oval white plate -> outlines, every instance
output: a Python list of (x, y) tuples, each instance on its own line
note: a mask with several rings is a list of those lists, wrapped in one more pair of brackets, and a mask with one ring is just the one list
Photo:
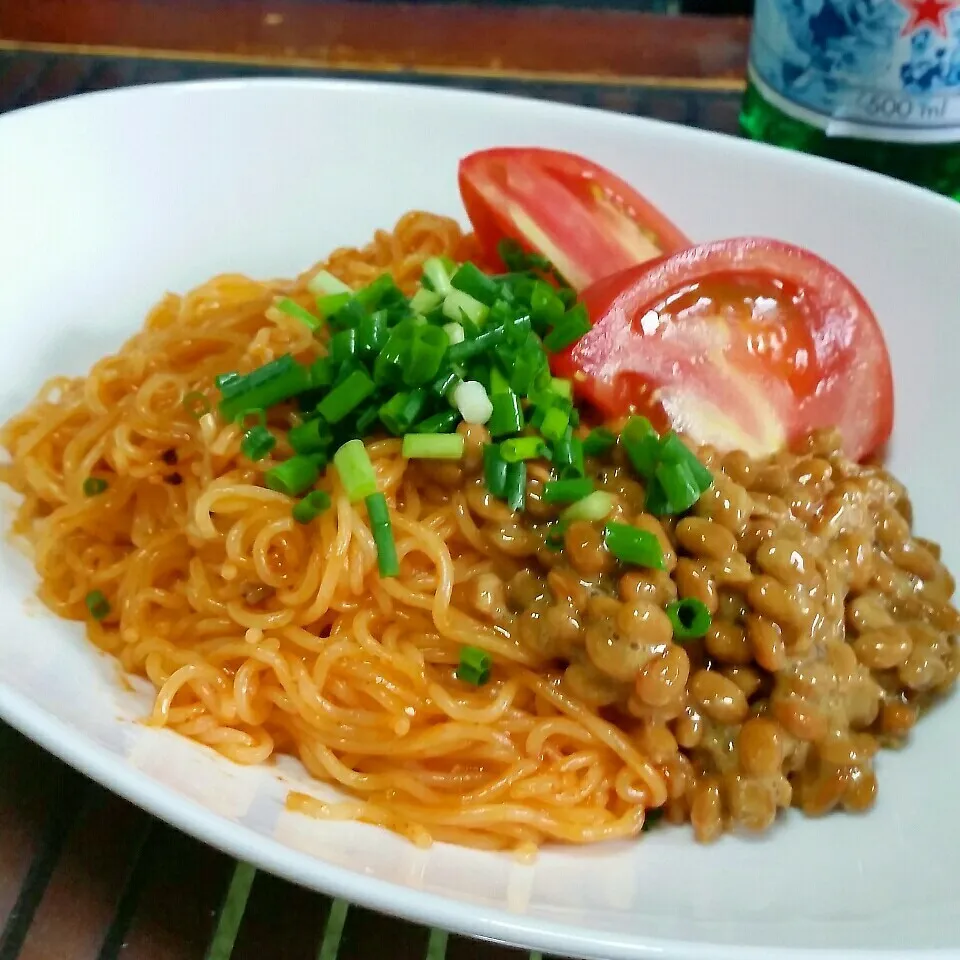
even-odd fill
[[(140, 88), (63, 101), (0, 118), (0, 413), (4, 418), (30, 399), (43, 379), (54, 372), (80, 373), (137, 329), (148, 307), (168, 289), (182, 291), (220, 271), (289, 276), (343, 243), (358, 244), (414, 206), (461, 216), (455, 178), (457, 158), (482, 146), (524, 143), (579, 150), (631, 180), (695, 239), (762, 233), (808, 246), (849, 273), (876, 309), (887, 333), (895, 367), (898, 407), (892, 465), (914, 494), (918, 529), (944, 542), (946, 560), (960, 570), (960, 531), (955, 506), (960, 457), (952, 411), (959, 407), (960, 207), (891, 181), (745, 142), (615, 115), (516, 99), (403, 87), (330, 82), (254, 81)], [(0, 552), (0, 716), (90, 776), (197, 837), (299, 883), (445, 928), (579, 957), (729, 960), (876, 955), (960, 957), (960, 901), (957, 890), (960, 701), (948, 702), (922, 723), (907, 750), (880, 757), (880, 802), (870, 815), (809, 821), (791, 815), (760, 842), (731, 837), (710, 848), (697, 847), (686, 829), (665, 830), (633, 844), (544, 851), (535, 865), (440, 845), (424, 853), (390, 834), (362, 825), (317, 822), (283, 810), (290, 784), (324, 795), (291, 761), (263, 770), (234, 767), (210, 751), (135, 722), (147, 711), (147, 691), (121, 686), (116, 665), (87, 646), (78, 627), (58, 621), (30, 599), (35, 583), (31, 568), (12, 548)]]

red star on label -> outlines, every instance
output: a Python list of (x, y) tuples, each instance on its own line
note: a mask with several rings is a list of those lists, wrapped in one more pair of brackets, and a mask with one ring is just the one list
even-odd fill
[(914, 32), (922, 27), (929, 26), (945, 38), (948, 34), (945, 18), (948, 11), (955, 6), (956, 0), (898, 0), (898, 3), (908, 11), (910, 18), (903, 28), (901, 35), (905, 36)]

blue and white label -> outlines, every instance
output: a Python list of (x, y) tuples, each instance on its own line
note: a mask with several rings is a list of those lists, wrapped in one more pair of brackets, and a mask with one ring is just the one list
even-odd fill
[(960, 0), (757, 0), (750, 52), (749, 75), (766, 100), (788, 115), (825, 130), (829, 135), (898, 142), (939, 143), (960, 141)]

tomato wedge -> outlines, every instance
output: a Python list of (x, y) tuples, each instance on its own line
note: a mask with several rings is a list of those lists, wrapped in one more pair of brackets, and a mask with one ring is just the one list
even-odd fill
[(726, 449), (740, 448), (756, 456), (771, 453), (815, 428), (838, 427), (846, 454), (858, 460), (882, 446), (891, 432), (893, 417), (892, 374), (884, 337), (867, 303), (848, 279), (814, 254), (789, 244), (758, 238), (741, 238), (705, 244), (601, 280), (581, 295), (594, 326), (582, 339), (553, 359), (556, 374), (573, 378), (577, 390), (607, 414), (615, 417), (635, 410), (647, 414), (661, 429), (668, 424), (696, 441)]
[(458, 173), (460, 192), (470, 220), (487, 258), (498, 264), (497, 246), (502, 239), (512, 239), (525, 249), (547, 257), (569, 284), (578, 290), (614, 272), (690, 246), (690, 241), (667, 219), (628, 184), (604, 168), (574, 154), (535, 148), (498, 148), (473, 153), (460, 161)]

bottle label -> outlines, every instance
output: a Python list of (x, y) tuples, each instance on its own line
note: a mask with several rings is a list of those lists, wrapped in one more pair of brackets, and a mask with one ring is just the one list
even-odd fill
[(960, 141), (960, 0), (756, 0), (748, 75), (768, 102), (788, 115), (825, 130), (828, 135), (908, 143), (940, 143)]

